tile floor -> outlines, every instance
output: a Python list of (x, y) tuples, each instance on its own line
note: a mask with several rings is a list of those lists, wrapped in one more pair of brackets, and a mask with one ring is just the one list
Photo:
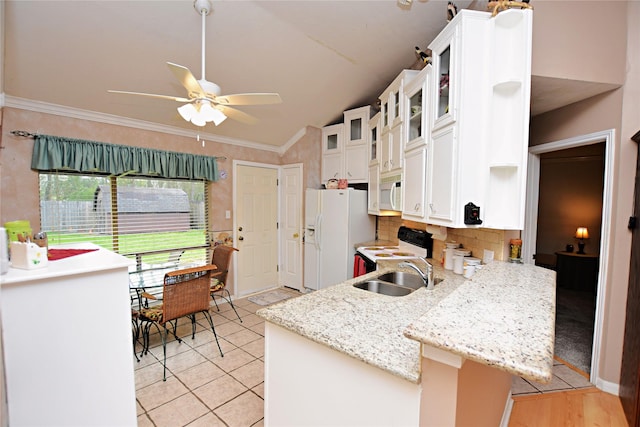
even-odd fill
[[(213, 306), (211, 312), (224, 357), (221, 357), (212, 332), (207, 322), (202, 315), (198, 315), (195, 339), (191, 339), (191, 325), (189, 319), (180, 319), (177, 335), (184, 339), (180, 344), (169, 335), (167, 346), (167, 380), (163, 382), (162, 348), (161, 339), (157, 332), (152, 331), (149, 353), (140, 358), (140, 363), (134, 360), (138, 423), (139, 427), (154, 426), (193, 426), (263, 426), (264, 368), (264, 320), (254, 313), (262, 307), (244, 298), (233, 302), (244, 322), (240, 322), (228, 304), (220, 304), (220, 313)], [(294, 296), (300, 293), (289, 290)], [(141, 348), (137, 345), (138, 355)]]
[(512, 396), (547, 393), (552, 392), (565, 391), (575, 389), (594, 387), (594, 386), (583, 373), (578, 372), (576, 369), (564, 364), (558, 360), (554, 360), (553, 373), (553, 377), (551, 383), (544, 384), (514, 376), (512, 380)]
[[(136, 363), (134, 359), (138, 423), (140, 427), (154, 426), (158, 427), (197, 426), (263, 426), (264, 390), (264, 320), (254, 313), (262, 307), (244, 298), (233, 302), (244, 322), (240, 323), (228, 304), (220, 304), (220, 312), (212, 308), (214, 323), (224, 355), (221, 357), (208, 324), (202, 316), (198, 317), (195, 339), (190, 337), (191, 325), (186, 318), (179, 323), (178, 334), (184, 340), (180, 344), (170, 336), (167, 345), (167, 380), (163, 382), (162, 348), (160, 336), (155, 331), (150, 338), (150, 351)], [(549, 384), (541, 384), (514, 377), (512, 389), (513, 395), (533, 394), (592, 386), (586, 378), (560, 362), (556, 362), (553, 381)], [(302, 294), (286, 289), (294, 295)]]

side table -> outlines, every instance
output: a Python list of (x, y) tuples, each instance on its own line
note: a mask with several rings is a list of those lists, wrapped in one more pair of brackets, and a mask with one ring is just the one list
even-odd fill
[(556, 281), (558, 287), (582, 291), (587, 291), (595, 293), (597, 284), (599, 265), (599, 256), (596, 254), (581, 254), (570, 252), (556, 252), (557, 258), (556, 270), (557, 274)]

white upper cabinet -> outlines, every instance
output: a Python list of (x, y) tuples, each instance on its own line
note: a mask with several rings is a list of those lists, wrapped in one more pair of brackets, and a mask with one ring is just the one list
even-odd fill
[(322, 159), (321, 178), (323, 185), (330, 179), (345, 179), (350, 183), (368, 183), (369, 147), (369, 134), (370, 106), (344, 111), (344, 123), (327, 126), (322, 129), (323, 154)]
[(375, 163), (369, 166), (368, 199), (368, 213), (372, 215), (376, 215), (380, 214), (380, 208), (379, 204), (380, 198), (380, 172), (379, 165)]
[(325, 126), (322, 130), (322, 143), (323, 141), (322, 150), (323, 155), (330, 154), (342, 152), (344, 148), (343, 139), (343, 124), (334, 124), (336, 125)]
[(371, 165), (379, 163), (380, 140), (381, 120), (381, 113), (376, 113), (373, 118), (369, 119), (369, 164)]
[(486, 54), (491, 50), (490, 39), (490, 13), (467, 10), (461, 10), (456, 16), (431, 43), (429, 47), (432, 51), (434, 77), (432, 82), (434, 107), (432, 111), (433, 131), (455, 122), (460, 122), (469, 127), (484, 123), (482, 119), (487, 115), (485, 104), (488, 99), (489, 87), (489, 62)]
[(428, 168), (427, 163), (428, 144), (431, 135), (430, 124), (431, 101), (429, 96), (432, 71), (431, 65), (427, 65), (412, 81), (406, 84), (404, 91), (404, 139), (405, 143), (402, 192), (403, 190), (403, 208), (402, 217), (408, 219), (421, 222), (426, 222), (427, 179)]
[(426, 177), (427, 165), (426, 160), (427, 152), (427, 148), (423, 146), (415, 148), (409, 151), (405, 152), (403, 172), (403, 182), (402, 186), (403, 196), (403, 206), (402, 217), (408, 219), (421, 222), (425, 222)]
[[(490, 13), (462, 10), (429, 45), (433, 59), (431, 130), (431, 144), (428, 157), (427, 222), (452, 227), (478, 227), (502, 229), (522, 229), (524, 222), (524, 212), (529, 119), (532, 10), (509, 9), (492, 18)], [(480, 208), (480, 222), (465, 219), (465, 207), (470, 203)]]
[(391, 128), (396, 126), (402, 122), (403, 118), (404, 106), (402, 100), (404, 92), (404, 86), (411, 81), (420, 72), (417, 70), (403, 70), (385, 90), (380, 96), (382, 121), (382, 132), (385, 132)]
[(343, 124), (337, 124), (324, 127), (322, 130), (322, 156), (321, 179), (323, 184), (326, 184), (329, 179), (339, 179), (343, 177), (344, 163), (343, 127)]
[(488, 160), (489, 167), (487, 184), (485, 226), (494, 228), (515, 229), (523, 229), (525, 211), (530, 107), (532, 30), (532, 10), (508, 10), (500, 13), (492, 20), (493, 28), (491, 39), (492, 53), (493, 60), (490, 64), (491, 88), (491, 104), (488, 111), (492, 118), (487, 137), (487, 152), (492, 153)]
[(389, 173), (397, 174), (401, 170), (402, 166), (404, 146), (404, 125), (405, 116), (404, 111), (405, 107), (404, 96), (404, 91), (405, 85), (412, 81), (418, 74), (419, 70), (403, 70), (386, 89), (379, 97), (381, 102), (382, 132), (380, 136), (380, 169), (382, 174)]
[(343, 112), (344, 118), (344, 139), (347, 147), (355, 145), (366, 145), (368, 140), (367, 138), (368, 134), (370, 115), (370, 106), (366, 106)]
[(426, 145), (430, 134), (430, 126), (431, 118), (429, 113), (432, 108), (430, 95), (431, 87), (432, 65), (427, 65), (414, 79), (405, 86), (404, 95), (404, 131), (405, 151), (411, 150), (412, 148)]

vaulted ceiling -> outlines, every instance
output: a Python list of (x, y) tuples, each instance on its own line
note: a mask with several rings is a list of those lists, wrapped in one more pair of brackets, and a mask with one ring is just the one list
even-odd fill
[[(415, 0), (407, 6), (399, 5), (395, 0), (331, 1), (298, 0), (212, 1), (213, 10), (206, 18), (206, 79), (220, 85), (223, 94), (251, 92), (278, 92), (283, 104), (237, 108), (260, 119), (257, 125), (248, 125), (228, 119), (218, 126), (211, 124), (201, 128), (184, 121), (176, 112), (181, 103), (168, 100), (108, 93), (110, 89), (185, 97), (186, 91), (165, 64), (171, 61), (189, 68), (197, 78), (201, 78), (202, 21), (191, 0), (87, 1), (27, 1), (5, 0), (4, 5), (4, 62), (3, 87), (5, 105), (88, 113), (106, 117), (131, 119), (231, 142), (248, 142), (276, 150), (289, 142), (308, 125), (321, 127), (341, 119), (342, 110), (375, 103), (377, 97), (402, 69), (411, 67), (416, 61), (414, 46), (425, 48), (447, 23), (446, 0)], [(458, 0), (457, 7), (486, 10), (486, 2)]]

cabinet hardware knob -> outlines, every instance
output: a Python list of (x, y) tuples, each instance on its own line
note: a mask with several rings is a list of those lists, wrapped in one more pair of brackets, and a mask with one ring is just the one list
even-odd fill
[(243, 231), (243, 227), (241, 225), (238, 229), (238, 231)]
[(243, 241), (244, 239), (244, 237), (243, 236), (239, 236), (238, 240)]

